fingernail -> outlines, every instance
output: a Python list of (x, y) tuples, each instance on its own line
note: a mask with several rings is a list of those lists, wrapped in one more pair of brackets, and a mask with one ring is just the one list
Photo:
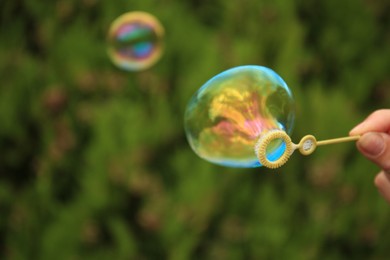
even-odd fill
[(380, 134), (374, 133), (369, 133), (365, 134), (360, 138), (358, 142), (358, 146), (360, 147), (363, 152), (372, 157), (377, 157), (381, 155), (384, 151), (385, 149), (385, 143), (383, 138)]

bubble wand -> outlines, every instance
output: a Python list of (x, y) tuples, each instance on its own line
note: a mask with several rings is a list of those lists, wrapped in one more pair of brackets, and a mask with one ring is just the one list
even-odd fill
[[(255, 152), (261, 164), (266, 167), (273, 169), (278, 168), (285, 164), (293, 153), (297, 148), (302, 155), (310, 155), (316, 150), (317, 146), (327, 145), (332, 144), (341, 143), (351, 141), (357, 141), (360, 137), (359, 135), (357, 136), (346, 137), (317, 141), (313, 135), (307, 135), (302, 138), (298, 144), (294, 144), (289, 136), (285, 131), (281, 130), (271, 130), (267, 132), (262, 134), (256, 144), (255, 148)], [(277, 159), (273, 161), (269, 160), (266, 155), (266, 150), (269, 144), (275, 140), (281, 140), (285, 143), (286, 147), (284, 153)]]

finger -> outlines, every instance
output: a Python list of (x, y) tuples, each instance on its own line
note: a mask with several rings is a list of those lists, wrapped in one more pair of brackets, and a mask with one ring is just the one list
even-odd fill
[(375, 184), (381, 194), (386, 200), (390, 205), (390, 174), (383, 171), (381, 171), (376, 177), (374, 181)]
[(390, 172), (390, 135), (383, 133), (374, 133), (370, 132), (363, 135), (360, 138), (357, 142), (357, 147), (360, 152), (366, 157), (370, 160), (375, 163), (385, 171)]
[(350, 135), (360, 135), (369, 132), (381, 132), (390, 133), (390, 109), (381, 109), (383, 110), (378, 110), (374, 112), (365, 119), (365, 120), (350, 131)]

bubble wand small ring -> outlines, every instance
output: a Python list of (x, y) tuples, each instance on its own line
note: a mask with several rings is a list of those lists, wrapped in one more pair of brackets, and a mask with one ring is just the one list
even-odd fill
[[(263, 134), (262, 134), (256, 144), (255, 148), (255, 152), (261, 164), (266, 167), (273, 169), (278, 168), (285, 164), (288, 160), (294, 151), (298, 149), (302, 155), (309, 155), (313, 153), (318, 146), (359, 140), (360, 136), (355, 136), (338, 138), (326, 140), (318, 141), (316, 139), (313, 135), (307, 135), (302, 138), (298, 144), (294, 144), (291, 139), (285, 131), (281, 130), (271, 130)], [(273, 161), (269, 160), (266, 155), (266, 150), (269, 144), (273, 141), (278, 139), (282, 140), (286, 146), (283, 154), (277, 159)]]

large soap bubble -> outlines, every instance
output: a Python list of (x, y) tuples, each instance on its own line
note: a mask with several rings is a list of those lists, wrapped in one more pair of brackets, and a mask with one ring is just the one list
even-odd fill
[[(261, 66), (240, 66), (225, 71), (217, 75), (204, 84), (194, 95), (188, 104), (185, 114), (185, 129), (188, 140), (192, 148), (201, 158), (220, 165), (234, 167), (256, 167), (261, 166), (255, 152), (257, 142), (261, 134), (271, 130), (279, 129), (291, 134), (295, 116), (294, 102), (291, 91), (281, 77), (272, 70)], [(271, 161), (278, 159), (285, 152), (286, 144), (279, 138), (267, 146), (267, 158)]]

